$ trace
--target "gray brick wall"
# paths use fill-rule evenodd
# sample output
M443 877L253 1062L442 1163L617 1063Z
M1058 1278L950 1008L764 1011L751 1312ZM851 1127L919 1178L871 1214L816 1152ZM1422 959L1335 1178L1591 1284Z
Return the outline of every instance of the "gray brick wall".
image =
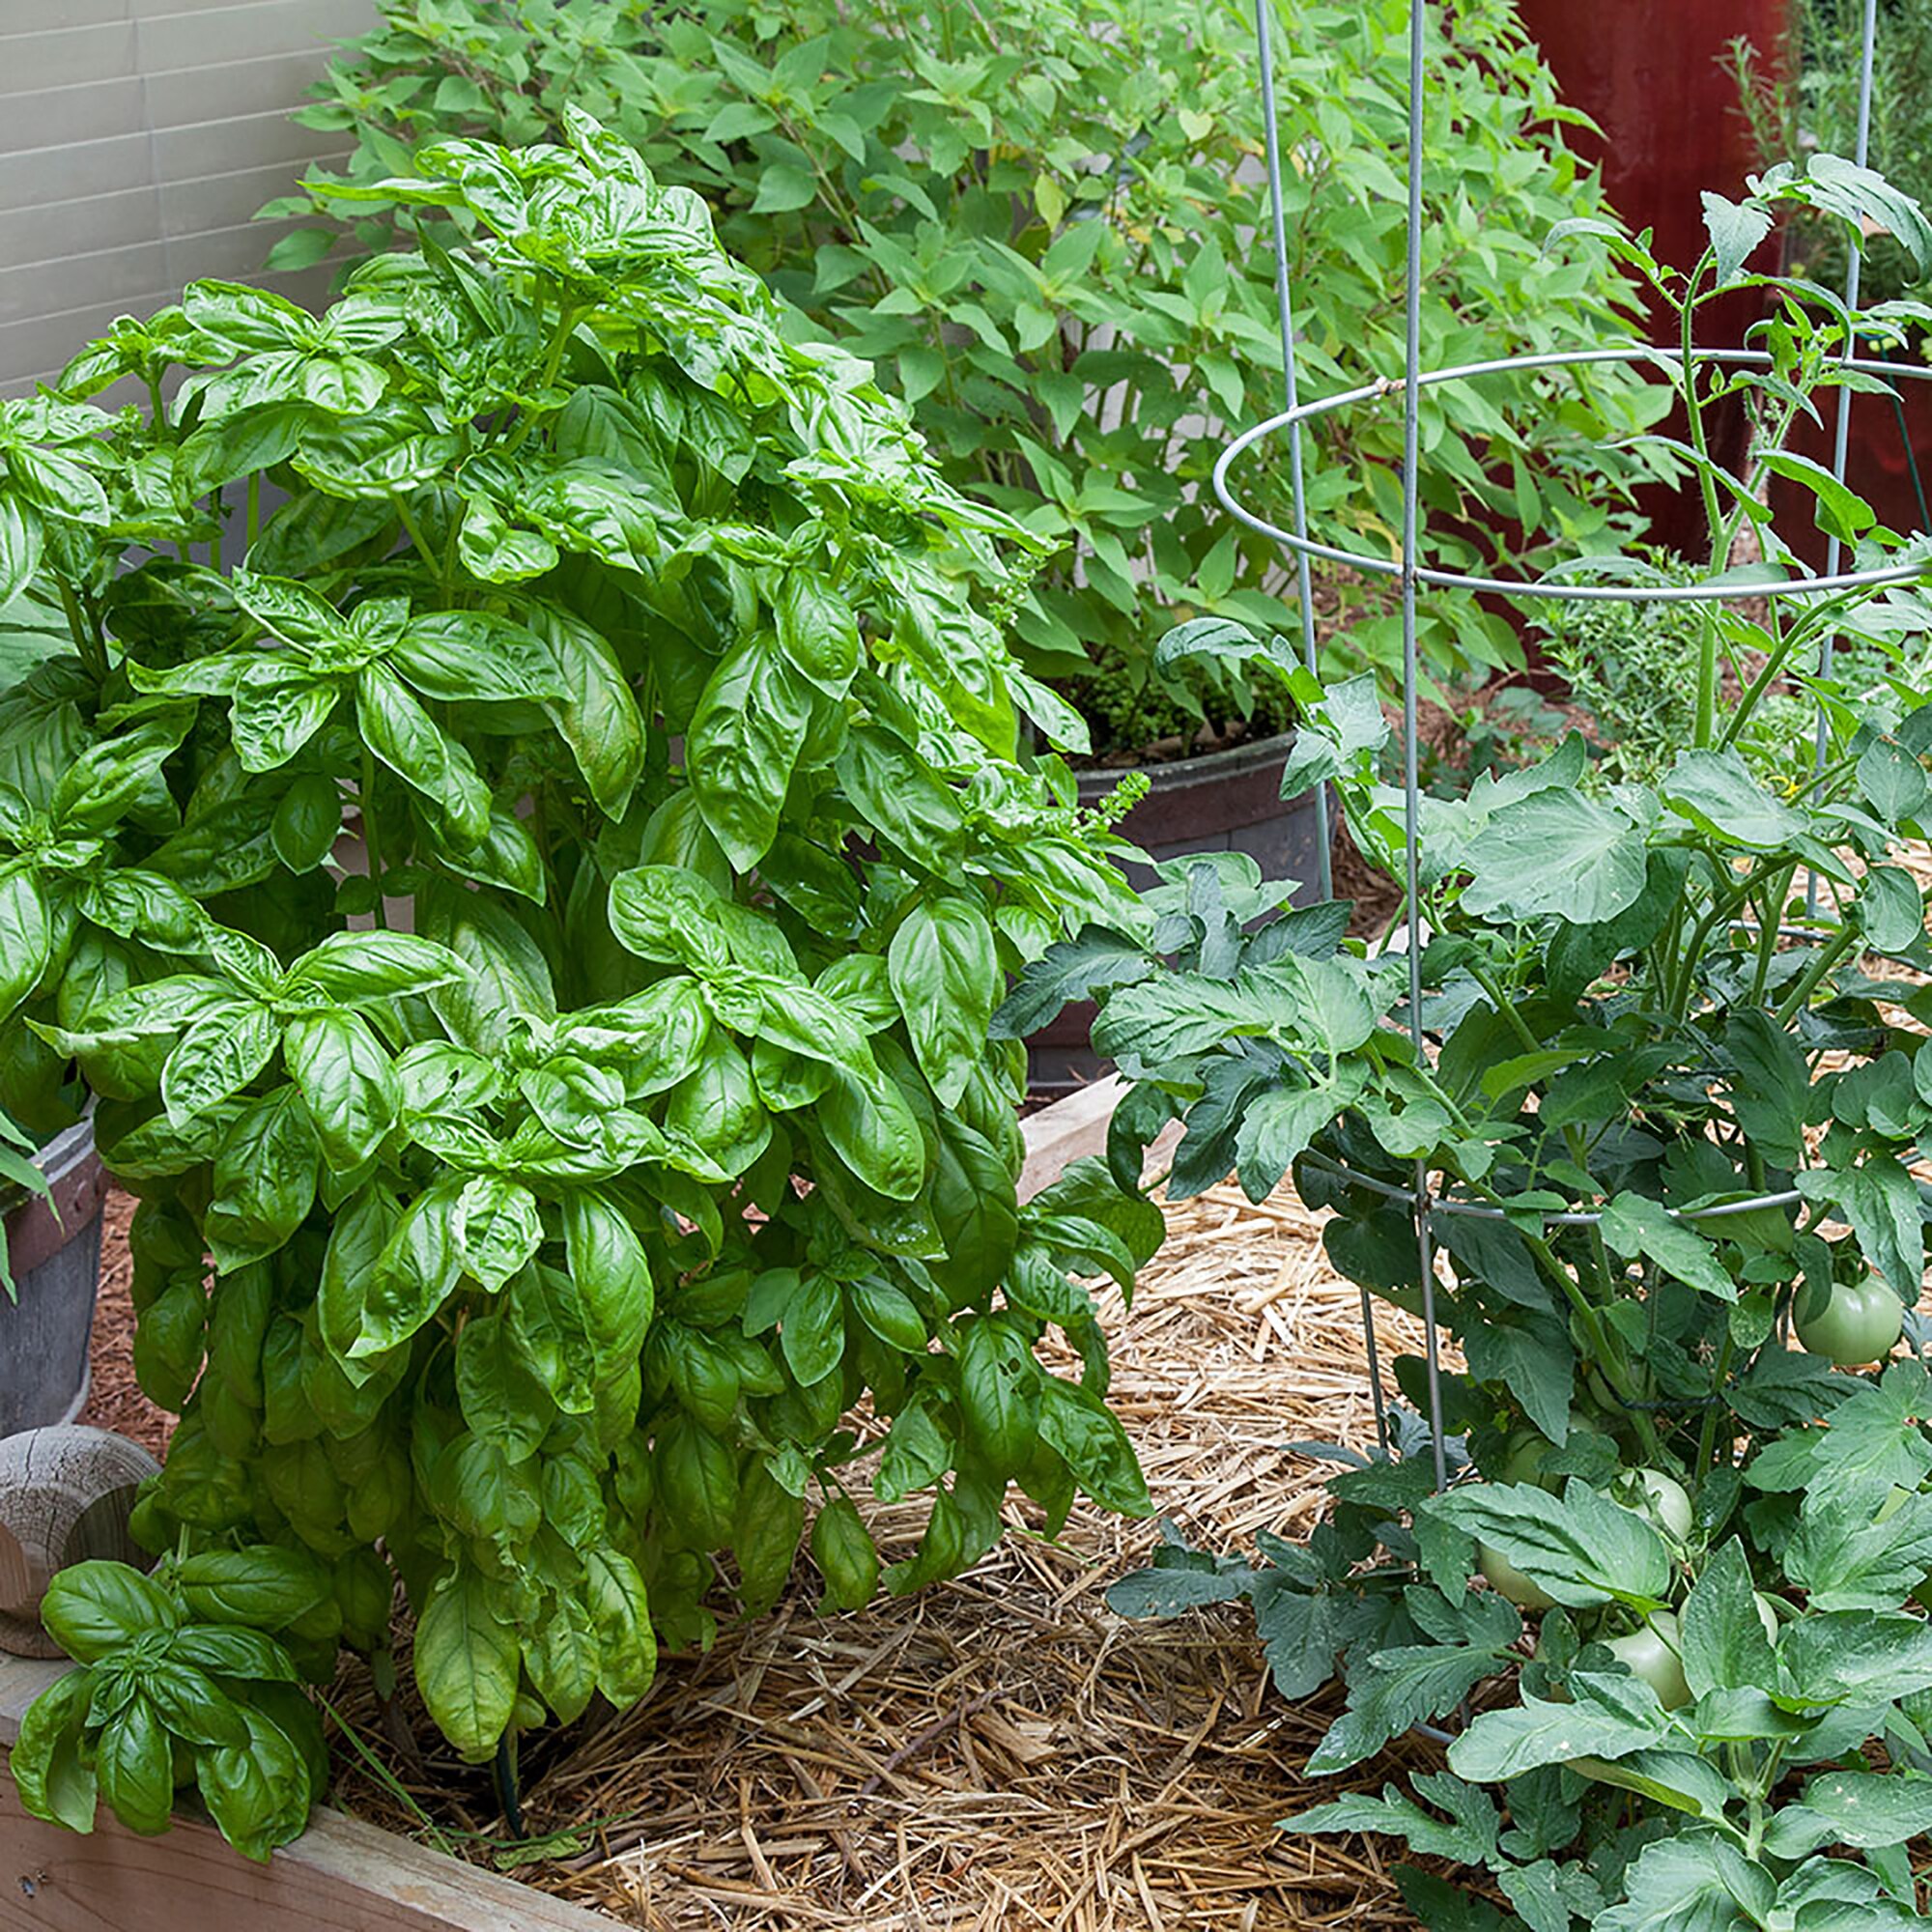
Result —
M257 277L270 245L287 224L251 223L252 211L290 187L309 161L340 151L342 138L298 127L288 118L339 40L368 28L373 0L0 0L0 395L28 391L120 314L152 312L196 276ZM326 265L304 272L264 278L300 301L323 298L333 271Z

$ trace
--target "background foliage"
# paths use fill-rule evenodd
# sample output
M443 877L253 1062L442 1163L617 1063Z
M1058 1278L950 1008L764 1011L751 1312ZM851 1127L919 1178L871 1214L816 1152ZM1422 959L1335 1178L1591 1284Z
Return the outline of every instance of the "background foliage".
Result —
M351 180L405 171L413 143L453 130L529 139L578 101L636 144L661 178L704 193L728 245L801 312L792 327L841 340L911 404L952 481L1063 549L1016 617L1029 668L1064 681L1107 742L1141 745L1200 711L1244 712L1255 690L1238 674L1155 666L1150 648L1167 614L1203 611L1284 623L1280 554L1219 512L1206 480L1225 435L1280 409L1282 385L1255 78L1252 10L1235 0L935 0L849 11L821 0L712 0L668 14L640 0L387 0L380 26L326 77L308 125L355 132ZM1423 361L1431 366L1626 336L1624 281L1600 242L1549 258L1540 237L1559 217L1604 212L1596 180L1560 142L1568 112L1505 0L1470 0L1439 17L1430 62ZM1327 394L1401 367L1406 0L1343 7L1293 0L1279 9L1282 135L1304 395ZM1505 552L1606 548L1621 485L1654 458L1600 446L1643 412L1643 391L1615 374L1582 380L1509 378L1431 390L1425 432L1432 555L1463 565ZM1310 513L1335 540L1390 554L1399 526L1399 414L1372 407L1323 420L1315 436ZM1431 614L1424 644L1438 672L1520 662L1504 622L1462 603ZM1372 612L1350 626L1343 647L1387 667L1400 655L1394 619ZM1252 499L1286 520L1286 466L1278 445L1245 486ZM399 213L371 207L355 225L356 246L390 246ZM309 228L277 244L281 263L315 260L332 237Z

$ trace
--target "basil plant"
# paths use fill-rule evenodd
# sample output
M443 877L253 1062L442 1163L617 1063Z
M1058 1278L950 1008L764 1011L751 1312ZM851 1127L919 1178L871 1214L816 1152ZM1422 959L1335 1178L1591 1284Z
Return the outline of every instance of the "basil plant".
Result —
M141 1199L131 1231L141 1382L182 1420L135 1527L167 1559L146 1591L104 1574L77 1656L119 1674L112 1703L56 1693L28 1719L28 1803L79 1824L99 1792L142 1830L165 1820L155 1778L267 1777L264 1754L179 1693L185 1663L260 1736L281 1723L216 1646L179 1628L254 1626L310 1676L328 1672L340 1641L386 1660L394 1581L414 1614L413 1674L431 1717L464 1758L486 1759L523 1728L645 1693L660 1646L706 1641L722 1603L755 1613L784 1588L805 1530L831 1606L865 1604L882 1572L850 1491L932 1497L923 1540L883 1575L900 1592L971 1565L998 1539L1009 1483L1057 1529L1078 1492L1128 1513L1148 1506L1084 1279L1132 1281L1160 1219L1090 1162L1020 1206L1022 1049L986 1035L1008 974L1084 922L1137 922L1104 822L1078 813L1060 761L1020 755L1023 717L1059 718L1008 656L999 631L1036 554L1021 529L941 481L904 416L847 356L786 340L763 285L722 253L696 195L656 185L632 151L573 114L566 146L444 145L381 197L462 213L476 241L375 258L320 318L253 288L207 282L79 355L58 389L0 413L0 591L43 660L0 697L0 1099L12 1110L78 1063L107 1168ZM232 1836L257 1852L299 1828L305 1797Z
M1727 287L1762 293L1761 365L1688 356L1669 370L1686 412L1679 455L1710 509L1711 574L1746 590L1800 570L1761 504L1768 473L1803 484L1857 571L1899 570L1900 583L1796 592L1745 610L1707 603L1683 676L1694 695L1690 737L1652 783L1606 783L1575 735L1541 761L1419 807L1420 953L1348 941L1346 905L1294 907L1237 858L1175 868L1151 941L1095 927L1031 966L995 1026L1014 1031L1074 994L1101 1000L1094 1038L1135 1084L1114 1126L1117 1178L1170 1118L1185 1122L1170 1184L1184 1195L1235 1173L1257 1200L1292 1174L1336 1268L1371 1296L1434 1319L1456 1359L1398 1358L1399 1405L1374 1456L1337 1448L1330 1516L1306 1543L1268 1537L1255 1562L1170 1547L1114 1595L1130 1614L1249 1598L1283 1692L1307 1698L1339 1674L1348 1695L1308 1768L1350 1772L1418 1723L1447 1734L1446 1768L1316 1807L1294 1830L1380 1831L1480 1871L1480 1896L1415 1869L1404 1881L1411 1908L1431 1927L1795 1932L1918 1922L1916 1878L1902 1846L1932 1824L1932 1375L1895 1350L1932 1340L1919 1315L1932 1191L1916 1171L1932 1145L1932 969L1923 883L1901 853L1932 830L1932 690L1900 671L1932 627L1932 542L1881 530L1858 495L1782 445L1794 420L1874 380L1841 365L1849 333L1896 332L1924 312L1889 304L1854 319L1828 291L1747 269L1786 203L1885 227L1932 261L1932 232L1917 205L1866 171L1826 155L1764 176L1741 204L1706 196L1711 246L1688 275L1629 252L1685 326ZM1374 684L1311 678L1289 644L1209 621L1170 636L1165 649L1232 652L1284 679L1304 716L1286 788L1330 783L1356 847L1399 881L1411 861L1404 791L1383 778L1389 729ZM1759 705L1789 687L1820 707L1820 740L1768 781L1739 753ZM1750 474L1733 478L1707 458L1703 414L1719 395L1741 398L1755 432ZM1750 524L1763 561L1734 567L1734 544Z

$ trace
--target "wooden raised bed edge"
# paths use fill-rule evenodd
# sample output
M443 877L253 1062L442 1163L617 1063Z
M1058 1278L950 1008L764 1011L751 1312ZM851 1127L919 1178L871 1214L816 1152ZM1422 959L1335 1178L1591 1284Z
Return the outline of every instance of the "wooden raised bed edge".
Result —
M181 1816L163 1837L143 1838L126 1831L103 1809L94 1833L82 1837L24 1812L10 1776L0 1764L0 1925L30 1932L178 1932L202 1924L216 1932L611 1932L612 1920L325 1806L317 1809L304 1834L263 1866L241 1858L207 1823ZM1123 1088L1111 1075L1052 1104L1021 1122L1028 1151L1019 1185L1022 1200L1042 1190L1073 1161L1104 1151L1109 1121ZM27 1705L71 1665L0 1658L0 1746L12 1747Z

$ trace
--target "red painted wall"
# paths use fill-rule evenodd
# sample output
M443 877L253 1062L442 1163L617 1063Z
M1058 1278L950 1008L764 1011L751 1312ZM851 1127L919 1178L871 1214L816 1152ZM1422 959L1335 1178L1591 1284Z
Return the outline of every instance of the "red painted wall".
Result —
M1786 60L1790 0L1520 0L1520 16L1545 54L1565 98L1597 121L1605 138L1570 129L1573 146L1603 164L1609 198L1633 229L1653 228L1659 259L1688 270L1706 244L1699 193L1708 187L1735 199L1757 161L1731 75L1719 64L1734 37L1747 37L1770 68ZM1658 536L1689 551L1702 529L1702 518L1691 494L1647 503ZM1759 310L1743 298L1703 312L1699 338L1710 347L1737 343ZM1743 424L1739 415L1713 440L1727 461L1741 454ZM1659 318L1659 340L1676 339Z

